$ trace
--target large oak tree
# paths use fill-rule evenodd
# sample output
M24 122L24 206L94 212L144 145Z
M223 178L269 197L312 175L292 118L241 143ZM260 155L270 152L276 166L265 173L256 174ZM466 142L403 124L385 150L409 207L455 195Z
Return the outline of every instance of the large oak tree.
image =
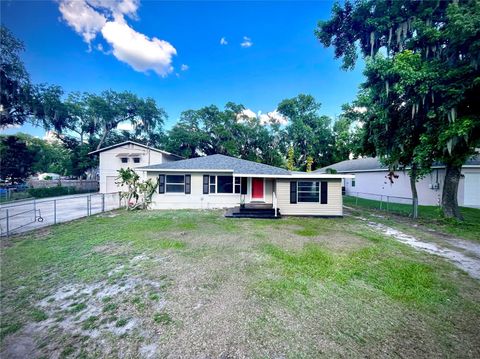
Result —
M435 161L441 161L447 166L442 196L442 206L445 217L462 218L458 208L457 196L462 164L473 154L480 141L480 114L478 100L480 93L480 2L476 0L452 1L380 1L367 0L334 5L331 19L319 23L315 36L326 46L334 46L336 58L342 58L344 70L355 67L359 52L367 61L366 80L364 87L367 92L363 98L369 112L365 127L366 135L371 137L365 142L366 150L387 158L390 163L398 162L423 169L427 168Z

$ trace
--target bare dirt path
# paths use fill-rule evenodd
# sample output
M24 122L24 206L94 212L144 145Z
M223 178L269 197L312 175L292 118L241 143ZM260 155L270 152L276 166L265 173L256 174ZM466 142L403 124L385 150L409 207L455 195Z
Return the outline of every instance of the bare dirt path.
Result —
M366 222L369 227L410 246L423 251L443 257L459 268L466 272L473 278L480 280L480 243L451 237L443 233L431 230L422 226L416 226L414 230L426 232L427 236L414 236L403 231L370 218L369 219L354 215L347 207L347 214ZM427 239L434 236L435 241ZM386 218L382 216L378 216L379 219Z

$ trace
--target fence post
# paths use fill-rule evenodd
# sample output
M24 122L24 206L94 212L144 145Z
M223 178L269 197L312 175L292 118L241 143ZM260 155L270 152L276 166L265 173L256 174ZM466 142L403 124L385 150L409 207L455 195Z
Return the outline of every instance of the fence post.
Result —
M7 237L9 237L9 209L6 209L6 229Z
M389 196L387 196L387 205L386 203L387 207L387 212L389 212Z
M413 218L418 218L418 200L419 199L415 198L413 200Z
M87 216L90 216L89 205L89 196L85 197L87 198Z
M118 208L121 208L121 199L120 192L118 192L119 200L119 204Z
M34 221L38 220L37 219L36 210L36 202L35 197L33 201L34 217Z
M380 197L380 210L382 210L383 195L380 195L381 199Z
M102 194L102 212L106 211L105 210L105 194Z
M355 204L358 205L358 197L359 193L357 191L356 202Z
M56 204L57 200L54 200L54 224L58 223L57 222L56 213Z

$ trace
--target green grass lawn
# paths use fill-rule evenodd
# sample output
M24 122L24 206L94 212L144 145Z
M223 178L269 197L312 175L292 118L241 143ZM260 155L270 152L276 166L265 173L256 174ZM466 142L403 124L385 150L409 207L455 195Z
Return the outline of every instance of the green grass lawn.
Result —
M1 356L81 358L114 357L247 357L255 358L360 357L394 356L403 357L480 357L480 284L443 259L419 252L373 231L363 221L349 217L334 219L308 218L283 218L279 220L225 219L220 211L165 211L131 212L119 211L59 225L4 241L1 254Z
M477 240L480 240L480 209L464 207L459 208L464 218L464 222L442 218L439 206L419 206L418 213L418 221L421 223L461 238ZM344 205L355 207L360 209L377 210L384 212L406 216L411 216L412 212L412 205L406 204L388 203L367 199L350 196L344 196Z

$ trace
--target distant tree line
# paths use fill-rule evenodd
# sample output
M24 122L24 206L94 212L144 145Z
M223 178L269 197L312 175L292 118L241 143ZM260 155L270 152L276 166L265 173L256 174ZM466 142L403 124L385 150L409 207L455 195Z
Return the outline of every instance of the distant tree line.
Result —
M355 129L352 118L343 115L334 123L331 118L320 114L320 104L311 96L302 94L290 99L283 100L278 106L277 115L288 119L288 124L282 125L274 120L267 122L254 115L242 105L230 102L222 109L212 105L195 110L187 110L182 113L178 122L168 132L163 128L168 114L151 98L141 98L128 91L121 92L107 90L99 94L74 92L66 94L59 86L32 83L19 54L24 48L22 42L14 37L8 29L1 26L1 101L0 124L2 128L21 125L27 122L55 132L60 144L46 144L38 151L41 140L25 135L2 139L2 151L6 154L10 145L15 153L20 153L20 147L34 154L30 166L21 165L24 176L40 171L55 172L66 175L81 176L96 163L87 153L99 148L127 140L132 140L175 153L187 158L218 153L277 166L287 167L287 154L290 154L289 165L292 169L313 170L347 158L352 151L352 140ZM130 124L131 130L119 130L119 124ZM1 177L5 178L6 174L2 170ZM26 161L31 157L25 156Z

